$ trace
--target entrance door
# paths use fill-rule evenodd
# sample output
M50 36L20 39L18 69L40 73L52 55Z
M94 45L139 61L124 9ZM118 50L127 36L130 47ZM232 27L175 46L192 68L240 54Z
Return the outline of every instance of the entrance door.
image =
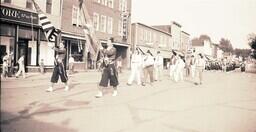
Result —
M19 39L18 44L18 51L17 49L18 53L18 56L17 61L23 54L24 56L24 60L25 70L27 73L27 69L26 66L27 66L29 61L28 58L29 58L28 55L28 40L23 39Z

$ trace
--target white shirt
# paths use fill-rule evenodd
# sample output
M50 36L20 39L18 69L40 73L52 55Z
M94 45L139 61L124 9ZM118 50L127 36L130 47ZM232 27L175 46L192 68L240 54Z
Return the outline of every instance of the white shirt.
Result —
M132 63L136 63L141 64L142 62L142 58L141 54L132 54L131 61Z
M24 65L24 56L21 56L18 61L19 66L20 65Z
M69 59L69 63L74 63L75 62L73 57L70 57Z
M163 66L163 57L161 55L157 55L156 57L155 64L157 66Z
M197 58L196 65L197 67L201 67L205 68L205 60L203 58L199 58L198 60Z
M152 65L154 65L154 57L150 55L146 55L148 56L145 56L144 61L144 67Z

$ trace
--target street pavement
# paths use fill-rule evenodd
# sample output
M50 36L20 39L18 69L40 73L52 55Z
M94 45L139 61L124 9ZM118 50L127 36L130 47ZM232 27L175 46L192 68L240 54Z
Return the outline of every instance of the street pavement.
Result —
M51 73L47 73L43 75L36 73L29 73L27 79L19 78L10 78L1 80L1 131L4 132L256 132L256 74L250 73L241 73L237 71L229 73L215 72L204 72L204 81L202 85L194 85L194 80L187 78L182 82L175 83L165 74L162 81L154 82L153 85L139 86L135 84L129 86L125 85L129 75L129 71L125 71L119 75L120 85L118 88L118 96L112 97L112 88L105 89L103 98L95 98L94 96L97 92L97 87L100 77L100 72L82 72L76 73L70 76L70 91L64 91L64 84L59 82L55 87L54 92L49 93L44 91L49 85Z

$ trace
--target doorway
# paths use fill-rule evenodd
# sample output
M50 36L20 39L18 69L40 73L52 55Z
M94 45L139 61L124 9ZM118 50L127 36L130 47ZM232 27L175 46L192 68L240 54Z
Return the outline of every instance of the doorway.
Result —
M19 58L23 55L24 55L24 60L25 70L27 73L27 66L30 62L31 64L31 55L29 55L28 44L28 40L24 39L19 39L18 41L17 52L18 50L17 54L18 52L17 57L17 61L15 62L17 62Z

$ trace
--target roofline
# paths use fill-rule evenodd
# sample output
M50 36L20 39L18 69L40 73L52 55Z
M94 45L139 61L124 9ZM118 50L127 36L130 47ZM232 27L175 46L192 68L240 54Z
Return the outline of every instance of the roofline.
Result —
M184 31L181 32L184 33L190 36L190 34Z
M136 23L132 23L132 25L137 24L144 26L148 28L150 28L157 31L161 32L168 35L172 37L172 35L167 32L161 30L150 26L144 24L139 22L134 22Z
M182 25L174 21L172 21L172 23L180 27L182 27Z

